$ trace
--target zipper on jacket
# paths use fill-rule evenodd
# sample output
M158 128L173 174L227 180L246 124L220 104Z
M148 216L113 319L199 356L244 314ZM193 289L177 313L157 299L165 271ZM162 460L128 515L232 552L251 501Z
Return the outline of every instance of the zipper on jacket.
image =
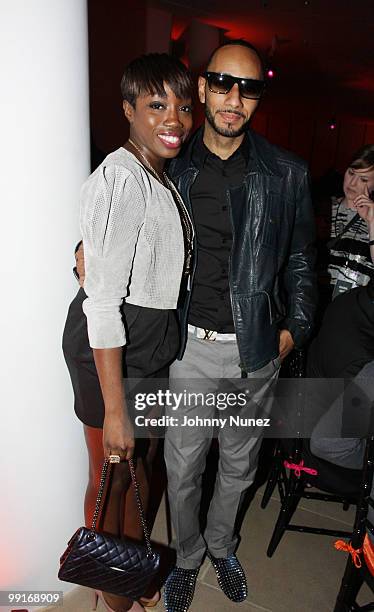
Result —
M230 294L230 298L232 313L235 332L236 334L236 329L234 313L232 295L231 273L231 269L232 255L233 254L235 237L234 230L234 225L232 215L231 198L229 189L227 189L226 194L226 200L228 204L229 208L229 213L232 235L232 239L231 252L229 257L228 276L229 288Z
M191 202L190 192L193 185L200 171L196 169L193 173L191 181L186 192L188 200L190 212L188 211L190 217L192 221L193 231L195 244L194 255L194 263L192 272L190 276L190 284L192 288L192 282L195 274L197 263L197 237L195 229L195 223L193 215L193 210Z

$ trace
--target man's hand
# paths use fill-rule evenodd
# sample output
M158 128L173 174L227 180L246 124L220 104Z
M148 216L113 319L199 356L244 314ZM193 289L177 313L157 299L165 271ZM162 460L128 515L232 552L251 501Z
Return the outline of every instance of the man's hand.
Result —
M83 286L85 277L85 273L84 254L83 242L81 242L79 247L75 253L75 256L77 272L79 276L79 284L82 288Z
M283 361L286 356L291 352L294 347L294 342L291 334L288 330L284 329L280 331L279 350L281 361Z

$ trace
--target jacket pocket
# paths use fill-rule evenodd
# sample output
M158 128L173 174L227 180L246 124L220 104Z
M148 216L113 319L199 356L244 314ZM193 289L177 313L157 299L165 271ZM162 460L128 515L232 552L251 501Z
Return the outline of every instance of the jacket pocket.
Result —
M279 353L279 333L277 325L272 319L271 300L269 294L265 291L260 291L245 295L239 295L233 296L233 306L240 353L244 364L250 371L261 367L276 357Z
M277 308L273 298L266 290L259 290L252 293L244 294L236 294L234 297L234 301L239 304L243 304L245 309L252 308L258 311L260 318L270 324L275 323L284 318L285 315L280 312Z
M272 324L277 324L286 317L285 312L282 311L285 310L281 307L278 307L276 301L273 296L269 296L270 306L271 320Z

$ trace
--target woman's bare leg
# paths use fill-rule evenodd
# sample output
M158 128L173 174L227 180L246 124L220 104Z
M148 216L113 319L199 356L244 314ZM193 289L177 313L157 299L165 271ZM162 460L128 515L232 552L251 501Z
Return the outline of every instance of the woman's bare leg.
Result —
M152 438L148 440L138 440L137 450L139 448L139 453L137 457L136 474L139 487L142 504L146 514L149 503L150 486L152 475L152 470L154 461L158 446L158 438ZM125 511L123 518L123 532L128 536L139 540L143 539L143 532L139 517L139 511L138 509L133 485L132 484L126 492ZM144 605L154 597L159 598L158 585L156 581L149 586L149 588L140 601ZM150 533L153 526L148 519L147 523Z
M104 519L100 524L101 528L105 531L114 535L118 536L122 535L123 518L125 510L125 493L128 489L131 481L131 478L127 462L124 462L113 466L110 485L107 493L105 507ZM84 502L85 520L86 526L91 526L100 479L103 460L102 429L90 427L85 425L84 430L89 458L89 479ZM105 593L105 599L110 607L111 607L117 612L124 612L128 610L132 607L133 601L128 598ZM131 507L126 512L132 512Z
M137 450L139 447L139 453L137 453L136 475L139 486L142 504L146 514L149 503L149 498L150 486L152 475L152 468L158 445L158 439L142 440L137 441ZM128 536L139 540L143 539L143 533L139 518L139 511L137 506L135 494L132 484L127 491L125 505L126 510L123 519L123 532ZM152 531L152 526L148 522L149 530Z

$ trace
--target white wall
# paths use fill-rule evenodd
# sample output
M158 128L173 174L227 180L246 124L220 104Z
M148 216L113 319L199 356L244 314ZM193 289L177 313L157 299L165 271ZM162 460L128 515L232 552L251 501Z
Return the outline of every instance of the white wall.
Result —
M71 274L73 245L78 235L78 199L80 185L89 172L88 67L86 0L0 0L0 127L0 215L1 285L0 312L1 328L0 361L1 395L0 491L0 589L61 589L70 587L57 580L58 559L70 535L83 521L82 503L86 479L87 463L81 425L74 416L70 383L60 347L64 321L68 305L77 288Z

